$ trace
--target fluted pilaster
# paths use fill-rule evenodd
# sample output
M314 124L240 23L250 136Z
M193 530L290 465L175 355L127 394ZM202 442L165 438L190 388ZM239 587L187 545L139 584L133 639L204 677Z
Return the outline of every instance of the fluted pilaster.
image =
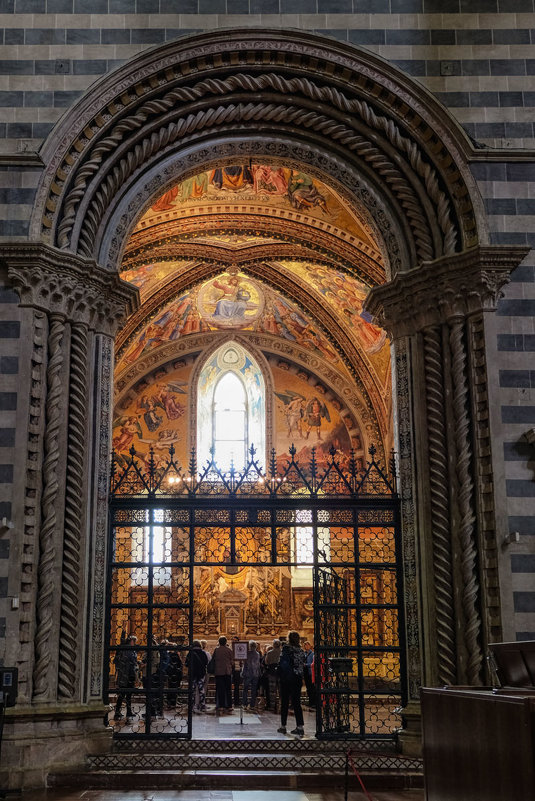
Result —
M43 464L42 521L39 537L38 588L36 607L35 658L33 674L33 699L38 701L49 700L53 695L53 680L50 674L51 660L51 638L54 625L54 598L56 591L55 571L57 540L57 499L59 488L58 467L60 456L59 438L61 422L61 405L62 389L61 372L63 365L62 343L65 327L63 316L53 313L50 317L48 348L46 416L46 425L44 445L45 456Z
M438 669L438 680L444 684L454 684L457 678L455 621L453 591L452 564L452 552L450 534L450 516L449 489L447 473L447 451L445 397L443 370L442 335L441 327L427 327L423 333L423 340L425 383L428 425L429 492L433 525L433 558L435 573L436 617Z
M76 685L80 652L79 643L81 564L83 517L85 509L84 486L87 444L88 396L88 333L86 324L72 324L71 332L67 459L62 570L62 594L60 624L60 642L58 672L58 697L68 699L74 698Z

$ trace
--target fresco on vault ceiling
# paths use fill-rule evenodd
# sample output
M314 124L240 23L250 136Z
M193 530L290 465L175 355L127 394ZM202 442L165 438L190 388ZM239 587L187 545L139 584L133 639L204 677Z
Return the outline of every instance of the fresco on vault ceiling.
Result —
M213 327L222 329L251 327L262 314L264 303L264 294L256 282L235 273L228 272L207 282L200 288L197 298L197 307L201 316L206 323Z
M369 315L363 311L363 302L370 288L358 280L342 272L315 264L290 261L281 262L284 267L304 280L323 296L325 302L335 312L338 319L342 324L350 327L353 339L360 348L365 352L373 366L383 386L388 381L390 373L390 343L384 330L372 324Z
M347 462L351 447L360 455L362 448L362 440L360 431L355 421L351 421L351 437L340 413L340 404L337 400L325 398L323 389L318 386L311 386L306 375L295 374L280 368L273 368L276 401L275 406L275 446L278 462L283 466L288 458L288 447L293 444L296 449L296 456L302 464L308 464L314 447L317 461L320 465L326 463L330 457L330 450L333 446L342 465Z
M177 268L177 264L173 263L171 266L166 262L157 262L155 263L143 264L134 268L121 272L121 278L131 283L139 289L142 302L147 297L160 282L171 275ZM188 266L188 262L180 262L180 268L183 269Z
M189 178L172 187L155 201L143 218L145 222L156 215L193 205L197 208L208 207L215 202L266 203L270 206L294 210L331 222L364 240L371 243L361 224L324 183L299 170L252 163L251 166L230 166L213 169Z
M149 448L153 447L156 465L166 462L170 445L175 448L177 459L181 464L186 464L189 457L187 435L187 417L189 398L189 383L191 366L183 365L157 377L151 376L144 379L136 386L136 397L115 413L113 424L113 447L118 455L119 464L125 463L130 456L129 451L133 446L137 456L148 463Z
M346 416L342 419L340 402L335 398L326 398L324 388L310 385L308 374L295 373L281 367L273 367L272 372L274 384L273 441L278 463L283 466L289 457L289 446L295 445L299 459L304 464L308 464L314 447L318 464L324 464L329 458L329 450L333 446L341 463L348 462L350 448L354 448L359 464L363 454L363 443L358 423ZM177 363L171 370L146 377L136 386L136 395L116 412L113 424L113 446L117 453L119 464L124 464L130 457L129 451L133 447L137 456L148 465L149 449L153 447L156 465L165 464L170 444L175 448L177 462L187 466L189 455L188 423L191 392L191 365ZM216 353L201 375L202 385L198 390L202 393L216 381L220 371ZM262 397L254 397L255 413L262 418L265 401ZM251 374L252 386L260 386L250 361L240 366ZM204 425L209 425L210 420L203 420Z
M117 372L136 361L140 357L166 343L194 333L213 330L250 330L274 335L300 346L327 360L338 369L346 372L343 362L324 334L298 306L270 288L241 273L225 272L183 293L154 314L152 318L136 331L118 355Z

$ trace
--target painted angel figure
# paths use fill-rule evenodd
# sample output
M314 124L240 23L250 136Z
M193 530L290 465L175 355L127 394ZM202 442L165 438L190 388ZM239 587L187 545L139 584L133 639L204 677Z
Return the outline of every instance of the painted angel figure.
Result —
M291 390L285 390L284 393L276 393L279 398L284 404L284 412L286 420L288 438L294 433L301 437L303 436L303 422L305 415L306 400L304 396Z
M143 432L137 416L125 416L120 418L116 421L116 425L119 429L119 434L113 438L113 448L117 451L123 451L128 449L131 445L136 435L141 439L143 435Z
M328 422L330 422L330 415L327 407L328 406L315 396L310 400L308 401L305 412L308 429L305 436L308 439L310 432L314 427L316 430L318 440L322 440L321 433L321 428L322 420L324 419Z

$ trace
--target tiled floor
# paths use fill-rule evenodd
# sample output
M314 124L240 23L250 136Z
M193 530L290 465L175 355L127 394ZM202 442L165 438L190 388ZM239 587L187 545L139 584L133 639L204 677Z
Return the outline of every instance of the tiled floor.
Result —
M266 739L285 740L286 736L278 733L277 729L280 725L280 715L269 711L262 711L262 705L259 706L260 711L254 713L246 712L240 717L240 708L235 706L233 714L216 716L213 704L209 707L210 713L193 714L192 723L192 736L194 740L239 738L244 739ZM187 707L178 705L174 710L165 709L162 715L152 719L150 725L152 734L184 734L187 730ZM108 722L119 732L125 734L145 732L144 714L145 707L138 702L133 702L134 716L130 723L124 716L120 721L115 722L111 711ZM373 719L368 722L368 732L376 734L389 734L400 720L389 718L389 709L373 708ZM316 710L303 705L305 737L315 737L316 727ZM296 726L293 712L290 708L287 724L288 732ZM351 717L352 725L358 726L358 712L356 709Z
M192 722L192 736L194 740L239 738L240 739L270 739L285 740L288 736L277 733L277 728L281 725L280 715L267 711L255 713L245 712L240 716L240 708L235 708L231 714L215 715L215 709L211 707L209 713L194 714ZM181 715L177 712L166 710L163 716L151 721L151 732L165 734L186 731L187 725L185 714ZM144 721L142 717L143 707L134 703L134 720L129 724L124 717L116 723L111 713L109 722L119 733L144 732ZM315 711L303 706L305 738L315 736L316 726ZM291 710L288 717L288 732L295 727L295 719Z
M344 792L328 792L322 793L295 791L220 790L150 791L141 792L89 791L35 792L27 792L18 797L22 801L344 801ZM368 800L363 793L349 792L348 801L396 801L424 801L424 790L411 790L394 792L380 791L370 793Z

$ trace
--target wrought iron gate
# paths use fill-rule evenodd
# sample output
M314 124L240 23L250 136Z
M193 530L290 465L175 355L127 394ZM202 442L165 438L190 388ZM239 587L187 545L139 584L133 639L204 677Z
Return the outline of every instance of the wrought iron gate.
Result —
M111 703L116 737L192 737L192 708L196 691L191 673L193 636L215 640L218 633L247 632L246 637L265 641L278 634L285 619L284 585L278 574L313 576L314 674L317 695L316 716L318 737L389 737L401 723L396 709L404 703L405 675L399 511L393 468L389 474L377 463L373 447L365 470L359 470L354 456L341 464L333 450L327 464L298 464L293 447L283 467L273 455L267 472L256 462L254 448L243 472L221 472L213 462L198 473L194 453L186 471L177 464L171 447L168 460L157 462L152 451L147 459L114 457L112 462L106 631L107 653L105 696ZM239 576L247 583L249 602L232 605L234 582ZM229 598L224 619L216 609L216 596ZM212 585L214 570L219 574L219 588Z

